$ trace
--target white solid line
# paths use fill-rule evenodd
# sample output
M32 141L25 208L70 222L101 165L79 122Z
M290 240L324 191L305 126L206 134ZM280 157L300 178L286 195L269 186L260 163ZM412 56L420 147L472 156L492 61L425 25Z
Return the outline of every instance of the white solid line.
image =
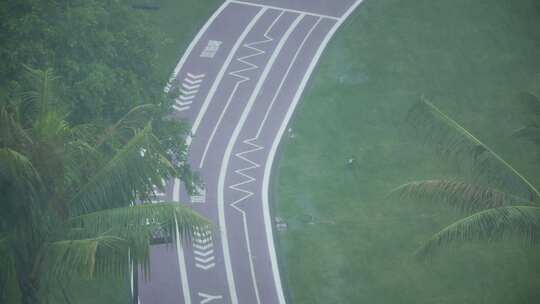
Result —
M268 36L270 32L274 27L277 22L283 14L282 11L274 20L265 32L263 36L266 40L257 41L249 43L244 44L244 47L248 48L252 50L256 50L260 52L250 54L237 59L239 61L249 66L240 70L229 72L229 75L232 75L236 77L240 77L241 79L237 81L232 91L229 96L227 101L215 125L207 142L200 161L199 166L200 170L203 167L207 154L219 127L221 124L222 120L230 105L232 100L235 96L237 91L242 83L251 80L251 78L243 76L239 73L244 72L251 70L254 70L260 68L256 65L245 60L249 58L255 57L259 55L265 54L266 52L253 47L253 45L265 43L273 41L274 39ZM266 11L266 8L262 9Z
M263 128L267 120L271 110L280 93L285 82L291 70L306 42L311 35L315 28L319 25L322 18L318 18L318 19L306 35L296 51L294 56L285 73L277 89L269 106L261 123L254 139L258 139Z
M269 73L288 38L304 16L305 15L298 15L287 31L281 38L258 81L258 82L249 99L243 111L239 121L235 128L227 146L223 159L222 165L220 170L218 184L218 211L221 236L223 244L223 248L225 267L229 284L232 304L238 304L238 299L236 293L229 249L224 209L224 188L226 175L233 148L237 140L241 130L260 91ZM254 271L252 267L252 278L254 278ZM254 288L257 292L257 285L255 284Z
M312 73L317 63L321 56L324 49L337 30L345 20L356 8L364 0L357 0L331 29L327 34L317 51L311 62L287 112L285 117L271 147L265 169L263 179L262 197L264 212L264 218L269 248L270 258L273 270L275 283L279 298L279 304L286 304L283 293L277 260L273 236L272 225L272 221L270 216L269 199L269 193L270 175L277 148L288 124Z
M184 299L184 304L191 304L191 298L188 279L187 276L187 269L185 261L184 251L182 245L179 235L179 230L177 220L175 215L176 232L177 236L176 243L178 260L181 279L181 282ZM180 190L179 192L180 185L180 181L177 177L174 180L173 192L173 196L172 198L174 202L179 202Z
M202 119L206 112L208 108L210 103L214 96L221 81L225 74L225 73L234 57L235 54L245 38L250 31L261 16L265 10L262 8L246 27L242 33L236 41L228 56L223 64L214 81L212 86L209 91L197 116L192 126L191 130L191 134L195 134L200 124Z
M180 60L174 70L166 86L164 91L167 93L172 85L172 83L176 78L181 69L194 48L199 41L210 25L218 16L229 4L229 1L225 1L210 17L199 31L191 42L186 50L183 54ZM199 75L188 74L194 77ZM200 74L203 75L205 74Z
M335 16L320 14L315 13L307 11L304 11L286 8L277 6L267 5L255 3L247 2L236 0L229 0L230 3L242 4L244 5L262 7L269 9L274 9L289 12L301 14L314 16L316 17L327 18L335 20L339 20L340 18Z

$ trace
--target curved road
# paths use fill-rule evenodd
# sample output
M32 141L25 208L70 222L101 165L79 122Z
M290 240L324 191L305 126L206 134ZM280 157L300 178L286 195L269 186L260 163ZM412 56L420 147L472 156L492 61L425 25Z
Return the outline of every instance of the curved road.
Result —
M242 304L285 304L275 250L269 198L270 173L277 148L295 108L323 50L337 29L363 0L230 0L223 3L199 32L178 64L166 90L176 86L180 89L174 107L175 117L189 121L192 126L188 159L194 170L199 171L205 183L198 195L189 197L179 180L168 182L165 193L159 194L158 199L186 202L194 209L211 220L217 229L213 235L198 231L191 243L173 248L157 244L151 248L152 281L145 281L139 274L138 299L140 304L217 304L221 303Z

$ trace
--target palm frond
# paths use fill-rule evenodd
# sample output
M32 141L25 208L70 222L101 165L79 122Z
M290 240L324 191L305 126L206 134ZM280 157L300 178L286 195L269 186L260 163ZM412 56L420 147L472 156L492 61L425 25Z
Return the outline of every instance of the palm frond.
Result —
M152 227L153 230L158 229L163 229L172 235L176 234L176 226L177 224L181 239L188 239L192 236L194 227L205 229L211 225L208 221L191 209L181 204L173 202L164 202L160 203L150 203L135 205L127 207L102 210L73 217L69 222L72 227L80 227L92 235L100 234L106 231L128 231L138 227Z
M14 254L10 247L9 236L0 234L0 302L5 303L21 303L21 292L18 283L18 279L16 267Z
M137 194L152 193L153 186L161 184L163 180L174 174L174 167L166 158L161 150L159 141L152 132L151 125L147 125L143 130L139 132L119 151L90 178L81 188L76 190L69 204L73 215L78 215L107 208L125 206L136 199Z
M32 144L33 142L30 136L23 127L20 122L18 118L17 107L8 104L0 106L0 145L5 147L28 146Z
M527 245L537 245L540 240L540 208L528 206L509 206L499 208L489 209L472 215L456 222L437 233L425 244L417 251L417 256L421 258L425 258L433 255L439 249L455 242L464 241L490 241L499 240L508 235L515 235L523 239Z
M24 99L32 103L37 110L40 117L48 112L50 103L51 103L52 88L53 82L59 77L56 77L51 69L39 70L41 69L34 69L30 67L25 65L25 68L29 77L31 89L21 94Z
M210 229L211 225L208 221L189 208L178 203L165 203L143 204L94 212L72 218L69 222L72 228L71 235L78 237L87 237L104 233L117 236L127 241L130 249L130 256L140 264L144 274L150 274L149 259L149 248L153 237L157 234L161 237L170 238L174 244L177 238L184 241L191 239L195 229L204 230Z
M406 183L397 187L391 191L391 194L396 195L403 199L413 199L442 202L451 206L462 212L468 213L475 212L486 209L499 207L518 202L524 202L525 200L515 196L511 196L501 191L495 189L487 188L465 182L449 180L420 180Z
M20 194L25 194L26 197L31 198L35 197L41 186L41 179L40 175L34 167L31 161L27 157L20 153L9 148L0 148L0 181L7 183L16 191L25 191Z
M462 126L444 113L427 100L423 99L414 105L409 112L407 119L418 132L423 135L425 141L433 144L439 153L456 159L461 162L465 159L470 161L474 173L480 174L491 182L495 182L500 187L519 196L525 197L529 200L540 200L540 193L528 180L506 161Z
M112 140L114 142L118 141L125 143L126 138L129 138L133 136L135 131L144 127L149 122L151 113L155 111L155 105L151 104L145 104L136 106L131 109L113 125L105 130L104 134L97 139L96 148L98 148L104 143Z
M64 277L69 278L75 276L87 279L91 279L100 274L108 274L121 275L125 274L128 268L128 246L126 241L115 236L104 235L93 238L58 241L46 244L40 253L39 263L35 271L45 271L49 277Z

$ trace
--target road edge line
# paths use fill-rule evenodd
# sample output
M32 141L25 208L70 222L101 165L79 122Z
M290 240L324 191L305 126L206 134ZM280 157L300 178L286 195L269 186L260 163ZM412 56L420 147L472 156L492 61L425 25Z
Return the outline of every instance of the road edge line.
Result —
M178 74L187 60L192 51L201 38L208 28L218 16L231 2L230 0L225 0L219 8L214 12L197 33L184 52L181 58L174 69L172 74L169 79L164 89L166 93L170 90L173 80L177 78Z
M238 300L236 294L236 289L234 285L234 279L232 271L232 267L229 250L224 209L225 207L224 197L225 179L227 172L230 159L232 155L232 151L242 128L265 81L273 65L290 35L294 30L306 14L299 14L283 36L281 37L279 42L266 65L246 105L229 141L225 151L219 175L218 184L218 210L220 229L222 241L225 267L229 281L229 287L233 287L230 291L232 304L238 304ZM267 8L262 8L261 12L267 11ZM258 288L256 285L254 288Z
M279 303L284 304L286 303L283 291L273 236L272 223L269 205L269 191L270 177L275 156L278 147L287 126L310 78L323 52L330 40L334 35L337 30L350 15L364 0L357 0L336 23L327 34L317 51L311 62L301 83L297 90L280 128L271 147L265 168L263 179L263 202L264 218L270 254L271 263L274 275L274 280L279 298Z

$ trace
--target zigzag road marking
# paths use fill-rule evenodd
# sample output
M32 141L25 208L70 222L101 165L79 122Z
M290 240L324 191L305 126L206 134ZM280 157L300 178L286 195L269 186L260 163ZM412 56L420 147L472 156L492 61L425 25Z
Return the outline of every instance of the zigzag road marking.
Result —
M244 64L244 68L229 72L229 75L239 79L236 83L220 116L208 140L199 164L199 168L202 168L208 152L209 148L225 114L232 100L240 86L240 85L252 79L248 76L243 75L243 73L258 69L259 66L248 61L248 59L265 54L265 51L256 47L256 46L268 43L274 41L274 38L267 36L284 13L283 10L275 19L273 22L263 35L264 39L262 40L244 44L243 47L253 51L253 53L236 59L240 63Z

